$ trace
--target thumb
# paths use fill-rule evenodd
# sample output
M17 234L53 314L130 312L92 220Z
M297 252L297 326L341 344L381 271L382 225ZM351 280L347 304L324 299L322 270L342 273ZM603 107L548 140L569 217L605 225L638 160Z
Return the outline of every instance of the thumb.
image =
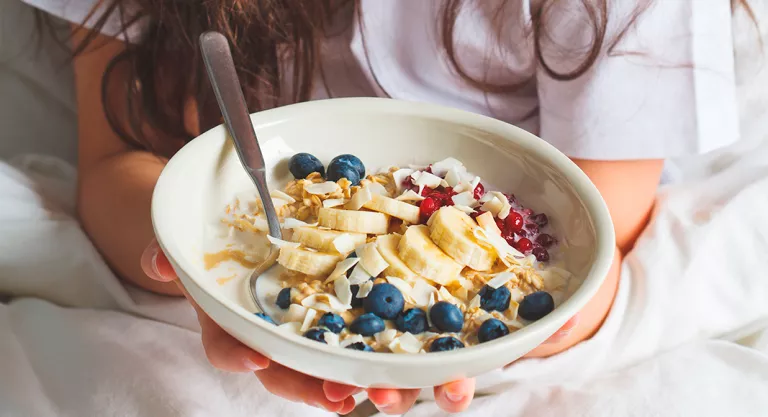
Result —
M161 250L157 242L154 238L149 245L144 251L141 257L141 267L145 274L151 279L162 282L170 282L176 279L177 277L173 268L167 258Z

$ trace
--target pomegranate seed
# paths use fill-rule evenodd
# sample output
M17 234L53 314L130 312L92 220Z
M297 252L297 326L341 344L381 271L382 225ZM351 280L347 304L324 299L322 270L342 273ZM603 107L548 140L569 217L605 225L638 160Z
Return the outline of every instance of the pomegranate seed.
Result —
M511 205L516 205L517 203L516 197L512 194L503 193L503 194L508 200Z
M548 218L545 213L542 213L531 216L531 220L538 225L542 227L547 225L548 223Z
M432 170L432 164L431 164L424 170L427 172L431 174L433 173Z
M528 237L528 232L524 229L520 229L522 230L515 231L514 233L519 236L522 237Z
M533 234L537 234L539 231L539 226L535 224L531 223L529 223L525 225L525 227L529 233Z
M446 187L444 191L448 197L452 196L457 194L453 189L452 187Z
M482 184L478 183L478 184L473 191L473 197L477 200L478 200L484 195L485 191L484 187Z
M514 231L520 231L523 227L523 217L519 213L512 211L510 212L506 219L505 218L506 225L508 229Z
M522 212L522 214L526 216L530 216L533 215L533 210L529 209L523 209Z
M504 225L504 221L502 219L496 218L494 219L497 226L500 230L504 231L505 229Z
M536 243L540 245L545 248L549 248L553 244L555 243L555 240L551 235L547 234L540 234L536 239Z
M428 197L421 201L420 208L420 213L421 217L424 222L429 219L429 217L433 214L439 209L439 205L437 201L431 197Z
M478 217L483 214L483 211L476 211L474 212L469 214L471 218L476 220L477 218Z
M503 231L502 236L506 241L509 245L515 247L515 240L514 233L504 232Z
M428 187L424 187L421 193L422 196L429 196L435 193L435 190L432 189Z
M547 262L550 258L548 251L542 247L537 247L532 250L532 254L535 256L538 261L543 262Z
M531 250L533 246L532 242L529 239L525 238L520 238L515 244L515 248L519 251L525 253Z

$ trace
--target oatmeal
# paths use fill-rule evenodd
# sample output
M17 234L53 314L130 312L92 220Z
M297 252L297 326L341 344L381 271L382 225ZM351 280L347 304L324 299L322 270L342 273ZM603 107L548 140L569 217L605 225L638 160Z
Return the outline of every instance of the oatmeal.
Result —
M493 191L459 161L452 157L425 167L393 168L368 175L362 162L352 155L341 155L330 162L327 169L314 156L304 153L293 156L288 166L295 178L283 190L270 193L285 231L285 241L267 237L280 251L278 262L285 270L281 279L282 290L274 297L276 305L284 311L280 327L321 343L365 351L411 353L451 350L494 340L507 335L548 314L556 307L552 294L562 293L570 274L556 265L561 246L551 230L548 217L523 206L514 195ZM236 200L224 209L223 224L238 232L264 235L268 229L261 202ZM252 265L255 255L231 250L205 256L209 267L217 260L236 259Z

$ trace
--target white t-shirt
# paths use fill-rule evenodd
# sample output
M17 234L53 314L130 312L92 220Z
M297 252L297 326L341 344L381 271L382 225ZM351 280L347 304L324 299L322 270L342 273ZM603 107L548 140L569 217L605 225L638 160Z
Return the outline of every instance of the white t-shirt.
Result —
M497 40L493 19L499 0L469 1L457 16L455 41L458 59L471 75L482 77L486 70L491 81L504 84L531 78L531 83L513 93L485 93L461 80L445 59L437 33L442 0L361 0L362 22L356 21L347 32L325 40L323 60L328 86L333 96L365 96L390 94L391 98L438 103L498 118L537 134L571 157L602 160L666 158L706 152L730 144L739 137L735 82L730 2L723 0L676 0L652 2L610 54L605 49L590 70L575 81L562 82L547 76L536 60L527 28L530 21L531 1L509 1L501 15L506 25ZM557 2L548 24L556 43L565 49L558 49L546 41L541 49L549 64L556 69L573 68L574 59L564 59L562 50L582 50L592 33L575 2ZM23 0L54 15L73 22L83 22L94 0ZM608 40L626 27L638 2L631 0L610 1ZM327 98L326 90L319 83L313 98ZM117 17L103 29L108 34L115 34ZM141 37L141 23L129 35L134 42ZM363 39L368 50L369 60L364 56ZM374 74L383 90L375 85Z

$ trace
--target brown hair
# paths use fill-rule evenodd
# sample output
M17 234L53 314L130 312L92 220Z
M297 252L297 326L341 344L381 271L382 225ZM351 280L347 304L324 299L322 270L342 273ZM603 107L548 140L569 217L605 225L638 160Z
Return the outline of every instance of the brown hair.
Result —
M230 40L233 56L249 109L255 111L310 99L314 77L319 74L321 80L325 79L320 59L319 41L331 35L331 22L341 14L362 23L359 0L130 0L131 10L126 0L100 0L86 20L92 31L74 50L74 56L84 52L112 14L122 17L122 34L138 22L148 22L140 43L128 44L126 50L111 62L102 80L102 100L111 126L123 139L139 148L165 154L172 153L167 146L157 146L161 137L184 143L195 135L184 127L184 111L188 98L195 98L198 108L200 129L204 130L220 123L219 113L205 77L197 42L199 35L208 30L218 30ZM579 0L591 32L591 43L579 52L581 56L574 68L560 70L553 67L542 52L542 42L553 42L548 32L548 17L555 0L542 0L535 3L527 32L532 39L537 63L549 77L562 81L574 80L587 72L604 50L611 51L625 31L640 16L640 8L615 39L606 40L609 0ZM447 58L456 74L467 83L486 92L514 92L530 80L524 80L511 84L496 84L483 77L472 77L457 58L454 39L456 19L461 9L467 6L464 0L445 0L441 12L439 35ZM509 0L501 0L494 13L495 39L501 39L505 23L501 18ZM127 114L118 114L108 105L115 100L128 100ZM288 75L283 69L283 61L289 62L293 69ZM731 0L748 8L746 0ZM151 133L147 133L140 122L150 126ZM363 45L366 59L368 52L363 38ZM118 89L110 87L123 83ZM353 6L356 13L348 13ZM575 51L561 51L569 55Z

